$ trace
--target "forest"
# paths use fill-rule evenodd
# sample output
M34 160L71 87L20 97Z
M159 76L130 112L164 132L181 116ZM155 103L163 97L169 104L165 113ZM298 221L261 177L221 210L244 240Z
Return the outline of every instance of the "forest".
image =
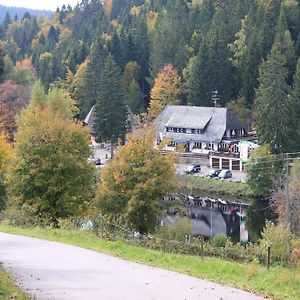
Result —
M101 76L102 67L106 56L111 55L121 70L125 87L127 103L134 112L146 111L150 99L150 92L157 74L166 65L170 64L180 76L182 91L179 98L180 103L204 106L212 106L212 91L218 91L221 106L230 106L243 120L251 123L259 86L264 74L260 73L260 66L276 56L282 56L283 61L280 67L283 71L285 90L293 87L297 62L300 52L300 9L298 0L195 0L191 1L177 0L108 0L103 3L97 0L85 0L75 7L63 6L50 18L41 15L37 17L27 13L21 18L15 19L7 13L0 27L1 48L5 53L6 70L29 59L31 72L40 78L46 90L53 85L64 85L79 105L81 119L85 116L95 101L95 87Z

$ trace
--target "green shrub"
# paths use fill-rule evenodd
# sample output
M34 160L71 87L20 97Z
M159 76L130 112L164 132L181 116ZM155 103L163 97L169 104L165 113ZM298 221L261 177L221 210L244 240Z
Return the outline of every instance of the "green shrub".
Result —
M13 226L26 227L40 226L45 227L53 227L52 219L49 217L43 216L43 218L42 218L38 215L36 215L36 213L33 207L27 205L23 205L21 206L10 206L4 211L3 212L1 216L1 221Z
M267 222L265 227L262 233L262 237L257 247L257 256L260 262L266 263L267 259L267 250L270 245L271 249L271 263L277 263L275 262L283 263L287 262L290 254L291 248L291 242L293 237L292 233L281 225L276 225L271 222Z
M187 237L191 235L192 231L192 229L191 220L187 218L181 217L177 217L174 224L160 228L158 234L161 238L170 240L179 241L185 241Z
M228 239L225 235L219 234L215 236L214 236L211 242L212 246L217 247L225 247L228 240Z

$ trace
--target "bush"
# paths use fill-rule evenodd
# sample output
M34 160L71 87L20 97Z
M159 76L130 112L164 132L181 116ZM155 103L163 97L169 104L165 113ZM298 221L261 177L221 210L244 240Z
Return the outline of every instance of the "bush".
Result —
M270 245L271 248L271 263L275 263L277 262L284 263L288 261L289 254L291 249L292 233L281 225L276 225L271 222L267 222L265 227L262 233L262 237L257 247L257 256L260 262L265 263L267 260L267 250Z
M53 224L50 217L47 217L43 216L43 218L37 215L33 207L27 205L23 205L21 206L12 206L8 207L5 211L4 210L1 216L1 221L8 224L12 226L27 227L39 226L46 227L53 227Z
M158 231L158 235L165 239L179 241L185 241L187 237L191 235L192 231L192 227L190 219L182 217L177 217L174 224L162 228L161 227L159 233Z
M214 236L211 242L212 246L217 247L225 247L228 240L226 236L221 234L217 234L219 235Z

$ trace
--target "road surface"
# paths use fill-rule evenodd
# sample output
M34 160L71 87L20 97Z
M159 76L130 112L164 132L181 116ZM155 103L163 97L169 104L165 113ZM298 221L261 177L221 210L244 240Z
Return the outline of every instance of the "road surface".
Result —
M35 299L48 300L155 300L185 300L199 299L204 300L261 300L265 298L245 292L188 276L135 263L88 250L68 245L25 237L0 233L0 259L6 271L12 271L19 285Z

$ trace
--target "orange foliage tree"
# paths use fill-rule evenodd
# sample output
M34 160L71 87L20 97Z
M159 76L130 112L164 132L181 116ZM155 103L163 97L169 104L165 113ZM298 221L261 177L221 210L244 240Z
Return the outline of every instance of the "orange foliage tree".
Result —
M8 81L0 85L0 132L7 135L8 140L12 141L14 133L16 130L16 116L18 115L22 108L26 106L29 101L30 95L30 88L15 84Z
M171 64L167 64L169 65L164 66L158 74L155 80L155 82L151 92L151 97L150 104L148 112L151 119L156 118L159 114L167 105L174 104L179 104L181 101L181 96L183 92L182 79L175 68Z

